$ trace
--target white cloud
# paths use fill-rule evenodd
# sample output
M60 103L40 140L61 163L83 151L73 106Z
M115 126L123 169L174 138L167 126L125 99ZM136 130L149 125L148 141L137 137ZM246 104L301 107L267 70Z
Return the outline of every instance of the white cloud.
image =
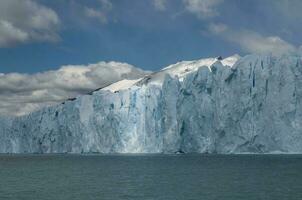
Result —
M107 16L102 12L93 8L91 8L85 7L84 12L86 16L90 18L94 18L100 21L100 22L104 24L107 23Z
M213 17L219 15L219 14L216 7L224 1L222 0L183 0L183 2L187 11L191 12L193 14L202 19Z
M33 75L16 73L4 74L0 74L0 115L21 115L45 106L61 102L71 97L75 97L82 94L85 94L93 90L107 85L122 79L134 79L142 76L148 72L144 71L125 63L111 62L101 62L85 66L81 65L74 65L64 66L57 70L34 74Z
M57 33L60 22L59 18L55 12L51 9L44 6L34 1L30 0L0 0L0 47L8 47L10 46L33 41L56 41L60 38Z
M228 29L227 25L223 24L217 24L211 23L209 26L209 28L210 32L216 34L220 34L224 32Z
M296 50L296 47L289 43L285 41L281 38L277 36L264 36L256 32L247 30L233 30L223 24L210 24L209 29L210 33L217 35L226 40L237 44L245 51L251 53L270 53L278 55L287 52Z
M0 47L4 47L7 46L20 42L22 43L28 40L29 34L13 26L10 22L2 20L0 20Z
M102 9L105 10L110 11L113 7L113 5L110 0L99 0L99 1L101 4Z
M98 8L84 7L84 15L89 18L96 19L100 22L100 23L105 24L108 22L108 13L112 10L113 6L111 2L108 0L99 0L100 6L100 8Z
M155 9L159 11L163 11L167 9L166 8L167 0L153 0L153 5Z

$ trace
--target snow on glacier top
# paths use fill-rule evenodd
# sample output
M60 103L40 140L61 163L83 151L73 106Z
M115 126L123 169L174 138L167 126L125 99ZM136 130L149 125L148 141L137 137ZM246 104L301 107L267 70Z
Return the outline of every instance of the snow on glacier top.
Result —
M121 90L125 90L131 87L136 83L142 79L141 77L140 79L136 79L132 80L124 79L115 83L112 84L102 89L103 90L108 90L112 92L113 92Z
M166 67L161 70L163 72L165 72L172 76L177 76L181 79L189 73L196 71L201 67L204 66L209 67L217 61L220 59L217 58L207 58L203 59L190 61L182 61L175 64L170 65ZM240 57L238 54L235 54L235 55L228 57L222 60L220 60L221 62L223 65L232 67Z
M108 90L112 92L129 89L131 87L135 85L137 85L145 83L151 83L157 85L162 85L165 75L169 75L173 77L178 77L180 81L182 81L184 77L188 74L198 70L198 68L205 66L206 67L211 68L209 67L217 61L220 61L223 65L231 67L239 60L240 56L237 54L234 55L221 60L217 58L208 58L190 61L182 61L175 64L170 65L157 72L147 75L139 79L130 80L128 79L124 79L115 83L112 84L102 89L103 90Z

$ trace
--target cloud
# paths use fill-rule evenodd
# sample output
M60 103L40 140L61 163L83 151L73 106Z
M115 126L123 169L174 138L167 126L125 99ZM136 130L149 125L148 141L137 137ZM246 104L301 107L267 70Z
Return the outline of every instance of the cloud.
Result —
M155 9L159 11L163 11L167 9L166 8L167 0L153 0L153 5Z
M278 55L287 52L296 50L296 47L277 36L264 36L256 32L248 30L234 30L230 29L227 25L223 24L210 24L209 28L209 32L222 38L230 42L238 44L245 51L251 53L270 53Z
M29 34L15 27L10 23L6 21L0 20L0 47L5 47L19 42L22 43L28 40Z
M82 94L85 94L95 89L103 87L122 79L135 79L141 77L147 73L147 72L134 67L131 65L125 63L111 62L100 62L96 64L90 64L86 66L82 65L73 65L63 66L59 69L54 71L49 71L30 75L17 73L1 74L0 72L0 115L22 115L48 105L52 105L65 100L71 97L75 97Z
M216 7L224 1L222 0L183 0L186 10L193 14L194 14L199 18L203 19L213 17L219 15L218 11L217 11Z
M228 29L227 25L223 24L217 24L211 23L209 26L209 31L212 33L216 34L220 34L224 32Z
M96 19L100 22L100 23L105 24L108 22L108 13L112 10L113 6L111 2L108 0L99 0L100 6L101 7L96 9L94 8L88 7L84 7L84 15L89 18Z
M107 17L104 13L93 8L91 8L85 7L84 10L85 15L90 18L94 18L98 20L103 24L107 23Z
M60 22L59 18L55 11L40 4L34 1L30 0L0 0L0 47L8 47L24 43L35 41L46 41L51 42L56 41L60 38L57 33Z

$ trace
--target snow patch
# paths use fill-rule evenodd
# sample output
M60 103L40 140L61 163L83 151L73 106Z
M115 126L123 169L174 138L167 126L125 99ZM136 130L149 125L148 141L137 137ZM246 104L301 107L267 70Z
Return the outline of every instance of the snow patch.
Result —
M102 89L103 90L108 90L112 92L116 92L117 91L129 89L131 87L136 83L142 79L141 77L140 79L136 79L132 80L125 79L112 84Z

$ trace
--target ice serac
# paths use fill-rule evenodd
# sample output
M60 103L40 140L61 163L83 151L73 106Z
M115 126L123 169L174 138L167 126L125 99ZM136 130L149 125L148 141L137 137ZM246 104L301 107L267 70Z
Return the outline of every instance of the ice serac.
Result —
M4 118L0 120L0 152L25 153L61 153L65 152L78 153L98 152L103 153L173 153L177 152L226 153L302 153L302 57L298 54L283 55L277 57L269 55L251 55L240 58L234 56L223 60L213 58L194 61L185 61L167 67L160 71L135 80L124 80L102 89L76 99L67 101L57 106L49 107L25 116L14 118Z

